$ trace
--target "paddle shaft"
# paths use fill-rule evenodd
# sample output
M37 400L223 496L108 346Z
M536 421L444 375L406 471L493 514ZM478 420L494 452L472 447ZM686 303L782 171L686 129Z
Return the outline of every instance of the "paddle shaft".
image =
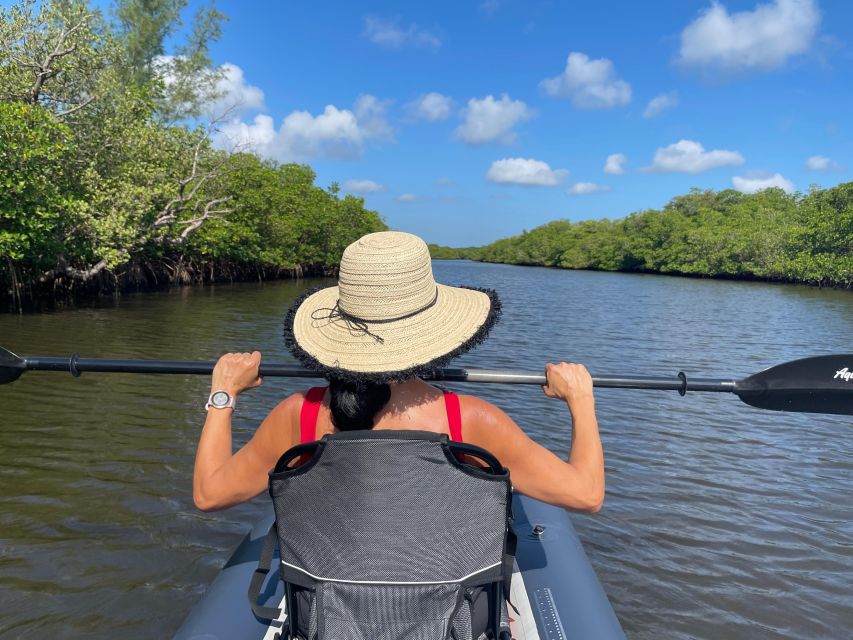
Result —
M20 370L64 371L76 376L86 372L111 372L161 374L211 374L216 362L198 361L131 360L83 358L76 355L67 358L44 356L20 356ZM603 388L676 390L682 393L688 391L735 392L736 382L732 380L699 378L688 380L683 373L673 377L619 376L593 376L593 386ZM497 383L543 385L546 381L544 374L521 372L456 368L448 368L439 370L428 379L436 381L479 383ZM266 377L321 378L320 374L295 365L272 363L261 363L260 374Z
M774 366L740 380L700 378L690 379L681 371L674 377L620 376L593 376L593 385L600 388L674 390L683 395L688 391L735 393L741 401L754 407L779 411L853 415L853 353L806 357ZM0 384L12 382L28 370L66 371L77 377L84 372L110 372L188 374L210 374L215 366L214 362L96 359L79 357L78 353L68 357L20 356L0 347ZM538 373L447 368L436 371L430 380L466 383L498 383L542 385L546 382L545 375ZM261 376L275 377L320 378L318 374L298 366L274 363L261 363Z

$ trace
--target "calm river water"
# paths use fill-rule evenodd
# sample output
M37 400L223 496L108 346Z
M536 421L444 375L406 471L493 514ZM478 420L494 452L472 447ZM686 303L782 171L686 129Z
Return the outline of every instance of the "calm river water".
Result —
M599 390L597 404L607 460L607 502L599 515L573 517L588 553L630 639L681 638L850 638L853 633L853 420L844 417L768 412L750 408L729 395ZM58 373L31 373L0 390L0 638L168 638L202 594L251 522L265 507L263 499L219 514L200 514L191 503L191 472L209 381L201 377L86 374L80 379ZM562 271L450 261L434 264L439 281L493 287L501 294L506 312L488 342L458 362L471 367L540 370L546 361L583 361L593 373L673 375L681 368L692 376L741 378L768 366L803 356L853 351L853 294L798 287L618 274ZM213 359L223 351L260 349L268 360L288 360L280 335L283 312L303 289L318 282L223 286L128 296L109 306L21 317L0 316L0 345L25 354L192 359ZM569 445L568 412L534 387L482 386L474 390L507 410L535 439L563 454ZM303 383L268 379L262 388L243 396L235 424L235 441L243 444L268 410Z

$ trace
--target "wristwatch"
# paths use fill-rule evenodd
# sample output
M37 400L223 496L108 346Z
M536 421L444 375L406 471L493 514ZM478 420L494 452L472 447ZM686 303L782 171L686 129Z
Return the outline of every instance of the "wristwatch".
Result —
M236 407L236 398L231 396L229 393L223 390L219 390L211 393L205 405L205 410L209 410L211 407L219 409L231 408L233 411Z

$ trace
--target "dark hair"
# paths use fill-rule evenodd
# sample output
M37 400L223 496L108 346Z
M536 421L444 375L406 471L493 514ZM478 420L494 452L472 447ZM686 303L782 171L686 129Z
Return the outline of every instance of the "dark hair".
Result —
M373 429L376 414L383 408L390 398L391 393L390 386L385 383L373 383L331 378L329 387L331 397L330 404L333 425L340 431L367 429Z

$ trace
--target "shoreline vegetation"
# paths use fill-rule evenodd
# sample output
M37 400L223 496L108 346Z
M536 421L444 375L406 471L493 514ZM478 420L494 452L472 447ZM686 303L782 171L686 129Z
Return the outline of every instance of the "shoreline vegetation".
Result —
M453 248L430 244L431 256L436 259L465 259L486 262L571 269L646 273L680 276L795 283L817 286L853 289L853 181L825 189L813 187L808 194L788 194L777 188L746 195L734 190L715 191L694 189L689 194L675 197L661 209L640 211L618 220L603 219L578 222L558 220L481 247Z
M201 6L194 16L183 16L189 0L116 0L104 12L86 0L21 0L0 11L0 307L8 311L43 310L109 294L177 285L332 274L344 248L363 234L388 228L377 213L366 208L362 198L341 194L337 183L321 189L311 168L301 164L282 164L261 159L224 139L218 129L239 111L239 105L224 105L227 68L212 66L208 48L219 36L223 15L211 4ZM169 41L172 55L164 55Z

